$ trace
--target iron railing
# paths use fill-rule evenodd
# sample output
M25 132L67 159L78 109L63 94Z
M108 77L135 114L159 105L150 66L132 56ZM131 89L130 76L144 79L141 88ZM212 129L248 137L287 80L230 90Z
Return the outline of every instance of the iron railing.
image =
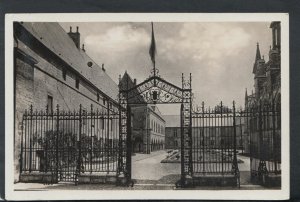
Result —
M62 181L77 181L78 174L85 173L116 173L117 169L119 128L119 113L116 109L109 106L101 106L95 109L91 106L89 110L80 106L78 111L63 111L57 106L55 111L48 110L48 106L45 110L38 111L33 109L32 105L29 111L26 110L23 116L22 127L21 149L20 164L21 173L32 173L36 172L43 173L51 173L53 178L53 182Z
M250 152L246 154L250 156L250 168L251 176L260 178L269 174L279 175L281 172L281 123L280 104L259 102L259 103L236 111L234 103L232 108L225 107L221 104L212 109L204 107L204 103L192 113L192 158L194 175L199 175L220 174L224 175L229 174L235 174L238 178L239 172L237 158L238 153L243 154L245 148L250 147Z
M232 109L222 106L222 101L219 106L212 109L204 107L204 103L202 103L202 107L196 109L192 114L192 138L193 142L192 149L193 153L192 154L193 169L194 175L212 175L217 174L226 175L230 174L236 176L239 180L239 171L237 161L237 142L236 140L240 132L241 122L237 114L234 103Z
M260 181L265 176L272 174L277 175L281 174L281 111L280 104L272 102L268 103L259 102L257 105L248 106L245 111L246 117L247 117L245 121L246 125L246 131L250 136L250 155L251 173L252 179L257 179Z

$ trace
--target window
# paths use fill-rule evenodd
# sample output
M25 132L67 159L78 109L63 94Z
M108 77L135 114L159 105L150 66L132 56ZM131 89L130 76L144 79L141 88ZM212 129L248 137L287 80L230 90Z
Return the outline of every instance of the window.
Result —
M53 111L53 97L50 95L48 95L47 100L48 112L52 113Z
M62 69L63 79L66 80L66 69L64 68Z
M76 78L76 88L79 89L79 78Z
M98 103L100 99L100 96L98 92L97 94L97 99Z
M103 105L106 105L106 100L107 99L103 98Z
M174 132L174 137L177 137L177 129L175 129Z

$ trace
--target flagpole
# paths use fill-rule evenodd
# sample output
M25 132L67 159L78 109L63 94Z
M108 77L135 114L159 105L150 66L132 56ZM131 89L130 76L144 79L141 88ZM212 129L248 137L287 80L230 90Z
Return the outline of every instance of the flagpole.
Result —
M151 28L152 28L151 32L152 30L151 35L151 42L149 52L151 60L153 64L153 75L155 78L156 74L156 66L155 62L156 48L155 40L154 31L154 26L152 21L151 23Z
M156 71L155 58L153 61L154 74L154 78L156 75ZM152 35L154 35L153 21L152 23L151 21L152 31ZM152 40L153 40L153 39L152 38Z

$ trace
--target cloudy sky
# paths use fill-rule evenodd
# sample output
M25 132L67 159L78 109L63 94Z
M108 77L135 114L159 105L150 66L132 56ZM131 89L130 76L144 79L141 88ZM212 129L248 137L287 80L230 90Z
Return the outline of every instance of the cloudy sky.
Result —
M157 68L159 69L161 77L181 87L181 72L188 76L191 71L193 79L192 86L195 97L195 103L200 105L202 101L211 106L217 105L222 100L226 105L230 105L234 99L239 107L244 105L244 96L246 87L250 93L254 84L252 71L256 49L256 43L259 42L261 53L268 61L268 51L271 44L271 29L269 28L270 22L247 22L235 23L231 22L213 23L191 23L180 23L176 22L172 23L154 22L154 27L157 51L156 60ZM104 63L107 73L111 76L114 81L118 81L119 74L124 74L125 70L130 74L132 78L136 78L138 83L142 81L149 76L152 66L149 54L149 49L151 38L151 25L149 22L143 23L105 23L60 23L63 28L68 32L71 25L75 31L75 26L79 26L79 31L81 35L81 43L84 43L87 54L97 63L100 65ZM163 114L175 114L172 104L171 106L159 107Z

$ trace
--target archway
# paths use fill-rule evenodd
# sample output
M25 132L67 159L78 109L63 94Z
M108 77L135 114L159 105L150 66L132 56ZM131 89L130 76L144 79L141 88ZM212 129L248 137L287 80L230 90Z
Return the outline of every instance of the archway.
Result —
M120 78L119 87L120 120L119 149L118 167L117 171L118 181L124 183L121 179L125 178L125 184L129 184L132 183L131 167L132 165L131 153L132 141L131 131L132 127L131 118L132 118L131 111L131 105L160 104L180 104L181 146L180 145L181 153L181 176L178 183L183 186L187 183L187 179L192 177L192 148L191 125L192 97L192 90L191 86L192 79L190 74L188 79L184 78L183 73L181 80L182 84L181 88L165 80L159 75L159 71L154 67L152 70L149 78L139 84L135 85L135 83L131 81L129 76ZM150 150L156 149L161 147L159 140L152 140L150 138L149 142L151 141L151 146Z

